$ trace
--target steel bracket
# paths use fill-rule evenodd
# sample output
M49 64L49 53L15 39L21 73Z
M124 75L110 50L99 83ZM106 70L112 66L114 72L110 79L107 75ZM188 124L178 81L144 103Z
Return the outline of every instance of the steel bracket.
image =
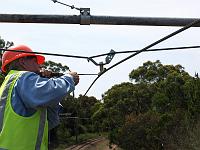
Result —
M80 8L80 25L90 25L90 8Z

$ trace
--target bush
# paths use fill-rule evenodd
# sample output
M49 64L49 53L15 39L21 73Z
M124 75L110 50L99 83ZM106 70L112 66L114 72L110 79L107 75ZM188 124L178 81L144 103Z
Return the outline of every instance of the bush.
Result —
M122 148L126 150L130 150L147 149L151 150L160 149L161 147L161 142L157 135L157 127L159 123L160 118L158 113L154 112L147 112L149 113L142 114L138 116L131 115L127 117L126 121L123 127L119 129L119 133L117 137L118 141L118 143L117 144Z
M199 130L200 123L194 122L189 118L188 118L187 114L184 110L178 109L174 112L162 114L154 111L150 111L144 114L140 114L139 116L129 115L126 120L124 125L115 132L115 136L110 138L115 139L114 143L119 145L122 148L126 150L131 150L146 149L151 150L170 149L168 150L175 149L182 149L180 150L194 149L198 147L200 143L200 134L198 134Z

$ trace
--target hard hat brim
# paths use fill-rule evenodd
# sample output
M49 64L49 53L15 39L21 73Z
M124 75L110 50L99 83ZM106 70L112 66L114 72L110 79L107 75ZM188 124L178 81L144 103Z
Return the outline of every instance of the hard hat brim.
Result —
M7 65L11 62L17 59L28 56L35 56L37 60L38 65L39 64L43 64L45 61L45 57L41 55L31 54L27 53L23 53L18 55L17 56L12 58L12 59L7 60L4 64L2 64L1 70L4 72L6 72L6 65Z

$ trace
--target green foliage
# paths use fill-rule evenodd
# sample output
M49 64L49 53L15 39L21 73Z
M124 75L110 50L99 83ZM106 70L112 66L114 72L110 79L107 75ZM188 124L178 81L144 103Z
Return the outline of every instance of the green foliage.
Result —
M99 102L95 97L91 96L91 97L81 95L80 94L78 98L79 108L80 113L81 111L80 115L81 117L90 118L92 114L92 110L95 105L95 104Z
M156 92L154 96L153 94L152 101L152 106L153 110L157 111L158 112L163 113L169 111L171 103L169 98L164 94L166 93L157 92L157 94Z
M57 135L58 139L56 140L59 140L61 142L67 142L67 139L71 137L72 136L70 132L70 129L68 128L66 128L66 123L61 123L63 124L60 124L57 131Z
M130 72L129 77L131 81L133 80L140 83L142 82L151 83L160 82L158 81L165 80L168 76L170 74L172 74L176 73L184 77L185 78L189 77L189 74L183 70L185 68L180 65L172 66L174 65L162 65L160 61L158 60L154 62L149 61L144 63L143 66L138 67L137 69L133 69L131 73Z
M157 130L157 126L159 122L159 114L152 112L148 112L148 113L138 115L140 116L131 115L127 116L125 123L121 129L120 127L119 133L117 136L118 143L116 144L120 145L120 147L126 150L135 150L142 149L147 150L145 149L151 150L155 150L161 148L161 143L160 145L159 139L156 135ZM154 136L151 135L153 134Z
M71 136L75 136L78 131L79 135L81 133L93 132L93 126L91 116L92 118L92 113L96 104L99 104L99 101L94 97L83 96L81 95L77 98L75 98L69 95L70 96L66 97L65 98L61 103L64 109L61 113L66 115L64 116L60 126L58 129L58 131L60 134L65 134L65 131L69 133L68 134L71 138ZM63 135L64 138L65 135Z
M100 128L106 131L110 131L110 137L112 137L113 138L109 139L114 141L114 136L117 132L119 128L121 128L125 121L126 116L132 114L138 115L147 111L148 111L151 106L151 96L154 92L150 86L145 83L138 84L134 84L127 82L126 82L114 86L105 93L103 99L103 104L93 115L93 119L95 123L96 126L98 122L98 127L96 128Z
M194 78L187 73L181 65L163 65L159 61L153 62L149 61L131 72L129 75L130 80L136 82L132 83L123 83L115 85L104 94L103 103L93 115L93 120L99 124L95 124L96 127L100 127L105 131L109 131L109 138L111 142L117 144L125 150L142 149L158 150L161 149L193 149L199 145L198 140L200 136L194 133L194 130L198 125L200 113L200 80L198 77ZM196 141L191 140L196 138Z
M103 127L105 129L112 129L120 127L123 123L125 118L125 115L130 113L134 111L136 111L134 107L131 106L137 106L137 102L134 98L133 100L133 84L131 83L121 83L123 84L116 85L106 92L104 97L103 100L104 102L102 112L101 111L100 115L105 116L101 114L106 114L106 119L104 116Z
M124 125L119 131L117 135L118 143L123 149L130 150L146 149L150 150L171 149L193 149L192 142L188 142L192 137L190 134L190 127L191 123L185 117L186 113L182 110L177 110L177 111L169 113L162 114L158 113L155 111L150 111L146 113L142 114L138 116L128 116L126 121Z
M112 108L114 110L118 110L119 112L123 112L120 110L127 111L123 113L128 113L134 111L130 109L133 107L128 107L130 106L126 104L128 103L134 105L136 105L136 103L134 99L133 98L133 84L131 83L126 82L118 85L113 86L111 89L106 92L103 99L105 108Z
M184 84L183 89L184 93L185 101L187 108L188 113L189 113L196 118L198 118L200 113L200 108L199 110L200 106L200 79L198 78L193 78L189 80Z
M45 69L55 72L64 72L69 71L69 67L65 65L63 65L60 63L56 63L52 61L46 61L43 66Z

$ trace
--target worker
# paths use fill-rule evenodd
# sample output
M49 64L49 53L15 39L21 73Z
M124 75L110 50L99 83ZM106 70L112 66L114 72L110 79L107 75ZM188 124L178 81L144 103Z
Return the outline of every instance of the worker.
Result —
M48 150L48 131L58 125L59 121L58 114L59 107L59 103L66 95L75 90L75 85L79 84L79 75L75 72L69 72L59 77L51 78L51 72L45 70L41 71L41 64L43 64L45 60L45 57L41 55L37 55L33 53L25 53L28 52L32 52L32 49L27 46L23 45L18 46L9 48L10 51L4 52L2 58L2 66L1 68L3 73L7 74L3 83L0 89L0 150Z

